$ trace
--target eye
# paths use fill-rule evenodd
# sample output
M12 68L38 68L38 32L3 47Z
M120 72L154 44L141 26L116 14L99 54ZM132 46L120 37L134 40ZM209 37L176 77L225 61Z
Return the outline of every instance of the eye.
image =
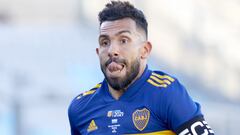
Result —
M110 45L110 40L108 40L104 39L106 40L101 40L100 42L100 46L106 46Z
M128 43L128 39L126 38L122 38L120 41L121 44L127 44Z

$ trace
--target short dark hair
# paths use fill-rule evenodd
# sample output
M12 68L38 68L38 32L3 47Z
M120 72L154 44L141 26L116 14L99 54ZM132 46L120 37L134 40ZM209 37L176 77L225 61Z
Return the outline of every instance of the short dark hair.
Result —
M148 33L148 24L146 19L145 16L142 11L136 8L131 4L127 1L111 1L111 2L106 4L104 9L103 10L99 12L98 17L100 24L100 25L105 21L112 21L121 19L125 18L129 18L128 17L134 20L135 21L137 26L141 28L145 31L146 37L147 39Z

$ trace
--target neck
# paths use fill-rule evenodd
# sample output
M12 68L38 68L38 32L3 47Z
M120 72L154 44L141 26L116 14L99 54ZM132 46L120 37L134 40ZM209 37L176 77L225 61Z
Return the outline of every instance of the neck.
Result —
M146 65L145 65L141 68L140 69L140 70L138 74L130 84L126 87L124 89L116 90L113 88L108 84L109 91L111 95L112 95L114 99L118 100L123 94L123 93L127 91L128 87L132 84L139 78L141 77L146 67Z

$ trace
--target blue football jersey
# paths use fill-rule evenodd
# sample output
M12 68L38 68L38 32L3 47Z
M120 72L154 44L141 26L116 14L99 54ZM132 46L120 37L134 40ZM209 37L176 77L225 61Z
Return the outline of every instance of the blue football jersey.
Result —
M128 88L118 100L114 99L109 92L107 81L105 80L92 89L81 94L75 98L74 98L69 107L68 112L72 135L98 135L127 134L166 135L175 135L181 132L185 133L190 132L191 129L196 129L203 126L199 123L196 124L188 130L187 128L180 131L177 130L194 118L202 117L202 115L199 104L193 101L182 84L177 79L166 74L160 71L151 71L147 67L141 77L128 87ZM205 130L200 131L204 134Z

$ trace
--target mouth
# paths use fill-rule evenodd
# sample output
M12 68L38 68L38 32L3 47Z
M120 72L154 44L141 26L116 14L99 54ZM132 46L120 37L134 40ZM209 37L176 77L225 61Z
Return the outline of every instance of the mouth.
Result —
M113 61L113 62L110 63L107 67L108 71L111 73L119 73L124 69L125 65L123 64L118 63Z

